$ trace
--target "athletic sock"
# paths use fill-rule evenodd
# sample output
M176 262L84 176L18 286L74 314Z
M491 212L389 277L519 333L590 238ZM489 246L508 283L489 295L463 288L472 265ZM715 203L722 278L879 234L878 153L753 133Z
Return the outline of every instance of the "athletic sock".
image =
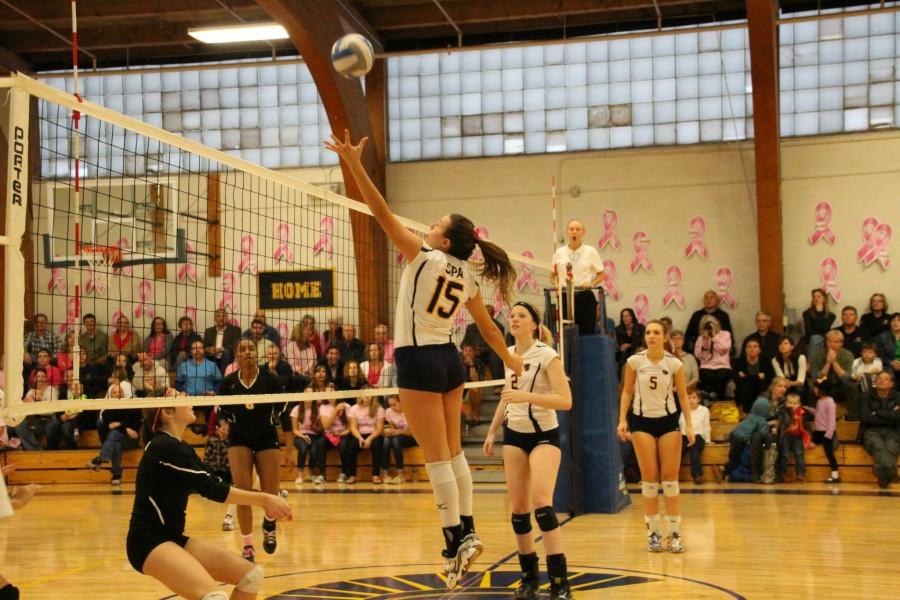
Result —
M535 581L539 579L539 560L536 552L527 554L517 553L523 580Z
M679 514L676 516L667 516L668 526L670 535L675 534L680 534L680 526L682 518Z
M447 528L460 525L459 492L453 470L450 461L426 463L426 470L433 490L433 494L443 527Z
M465 454L462 452L452 458L451 463L452 468L458 490L460 515L473 516L473 482L471 472Z
M463 537L475 533L474 520L473 516L461 514L460 516L463 532Z
M831 477L835 479L839 478L839 472L835 470L834 470L832 471L831 472Z
M649 533L650 532L660 534L660 517L659 513L654 515L644 515L645 522Z
M231 516L233 517L235 513L235 505L233 504L229 504L226 511L226 515Z
M547 564L548 574L551 584L558 586L564 584L567 580L567 563L565 554L562 553L558 554L547 555Z
M451 557L455 556L463 537L463 533L461 525L456 525L448 527L443 527L442 530L446 544L447 556Z
M269 518L263 517L262 527L263 531L272 531L276 529L276 521L268 519Z
M253 544L253 538L252 534L242 534L243 544L245 546L252 546Z

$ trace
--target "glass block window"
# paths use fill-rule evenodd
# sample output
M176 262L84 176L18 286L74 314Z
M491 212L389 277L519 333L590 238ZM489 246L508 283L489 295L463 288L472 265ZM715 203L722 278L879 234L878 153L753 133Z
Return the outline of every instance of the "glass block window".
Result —
M135 73L82 76L79 80L82 96L111 109L255 163L272 168L309 167L338 164L337 156L322 147L322 143L331 133L326 113L308 68L303 63L267 64L223 63L215 68L189 69L174 71L143 71ZM124 154L132 155L141 149L128 148L127 139L114 146L114 156L103 157L114 165L121 163L123 173L128 174L144 162L125 160ZM65 174L69 168L65 154L46 154L43 158L45 173ZM72 77L62 75L44 78L44 82L69 92L73 91ZM83 149L87 164L98 164L98 157L90 156L93 147L89 145ZM46 148L56 143L65 146L68 140L47 140ZM84 127L102 126L88 118ZM51 128L56 136L64 130Z
M672 31L670 35L628 39L611 38L592 42L392 57L389 61L390 158L394 161L557 152L746 139L751 128L749 52L746 28L714 32Z

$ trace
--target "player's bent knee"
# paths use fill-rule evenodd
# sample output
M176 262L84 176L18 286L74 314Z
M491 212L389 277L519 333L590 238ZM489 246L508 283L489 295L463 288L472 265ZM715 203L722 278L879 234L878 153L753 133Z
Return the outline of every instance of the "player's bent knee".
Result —
M246 593L255 594L261 590L264 578L262 569L256 564L251 570L246 573L236 586L236 590Z
M228 594L223 591L218 590L210 592L202 597L201 600L228 600L229 598Z
M641 487L642 495L646 498L652 499L657 497L659 492L659 483L655 482L651 482L641 481Z
M530 533L532 530L531 518L530 513L513 513L511 519L513 530L518 535L524 535Z
M554 509L550 505L535 509L535 518L542 532L549 532L559 528L559 522Z
M671 497L678 496L680 492L679 482L676 480L672 481L663 481L662 483L663 493L665 497Z

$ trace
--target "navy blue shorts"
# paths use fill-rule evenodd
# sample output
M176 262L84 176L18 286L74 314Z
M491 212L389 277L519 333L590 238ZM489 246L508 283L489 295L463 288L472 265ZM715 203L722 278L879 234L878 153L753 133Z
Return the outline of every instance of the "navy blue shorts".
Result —
M420 346L404 346L395 350L394 357L397 373L398 388L444 394L462 385L465 381L465 373L462 361L455 345L448 343L447 344Z
M280 448L279 437L275 426L271 425L267 425L255 431L245 431L236 424L232 424L229 435L228 444L229 447L246 447L250 449L255 453L261 451Z

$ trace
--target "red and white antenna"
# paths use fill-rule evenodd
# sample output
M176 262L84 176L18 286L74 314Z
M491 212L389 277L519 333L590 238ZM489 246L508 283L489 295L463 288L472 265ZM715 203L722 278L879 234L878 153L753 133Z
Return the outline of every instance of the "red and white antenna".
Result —
M75 264L78 274L78 279L74 289L74 326L78 327L81 311L82 267L81 213L80 130L81 112L75 109L72 114L72 147L74 167L75 230ZM82 99L79 93L78 68L77 4L77 0L72 0L71 5L72 47L73 81L73 94L80 103ZM73 371L75 382L79 382L80 347L78 341L79 336L75 335L73 351Z

